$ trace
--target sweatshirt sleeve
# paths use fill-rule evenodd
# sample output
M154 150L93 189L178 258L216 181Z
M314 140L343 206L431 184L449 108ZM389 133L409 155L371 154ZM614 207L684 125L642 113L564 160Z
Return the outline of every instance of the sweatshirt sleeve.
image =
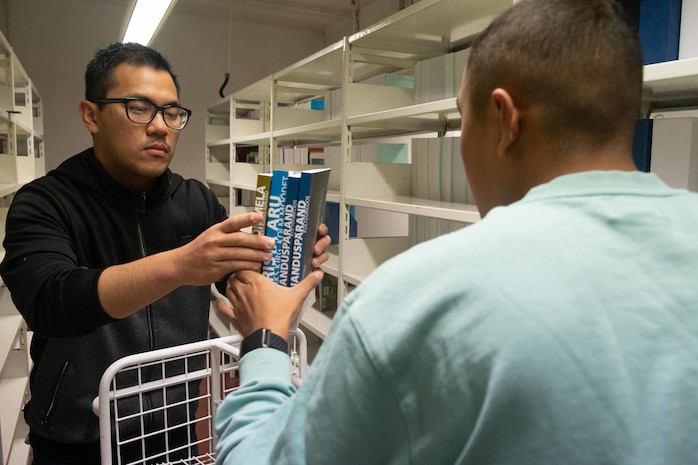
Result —
M217 458L222 464L253 463L258 465L269 464L360 464L409 463L409 441L402 410L394 392L375 365L354 326L348 318L343 318L324 342L306 377L295 395L290 380L290 363L285 355L273 349L258 349L244 356L240 364L241 386L225 399L216 414L216 431L218 435Z
M295 392L291 379L291 365L288 355L278 350L269 348L261 348L246 354L240 361L240 387L226 398L217 410L215 418L215 426L219 439L217 446L217 459L222 463L251 463L260 464L271 463L269 453L288 416L280 408L288 401Z
M86 334L113 320L102 308L97 293L97 282L104 268L87 268L77 263L72 240L61 220L61 211L48 190L41 186L30 184L17 193L8 212L4 245L6 255L0 266L0 273L10 292L15 305L33 331L43 336L76 336Z

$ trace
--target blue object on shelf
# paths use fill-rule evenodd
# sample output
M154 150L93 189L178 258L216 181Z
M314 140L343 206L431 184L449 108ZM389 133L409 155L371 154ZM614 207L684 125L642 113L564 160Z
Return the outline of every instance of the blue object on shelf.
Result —
M639 34L642 45L644 65L674 60L678 59L682 4L682 0L640 0Z
M325 207L325 213L323 222L328 228L329 234L331 238L331 244L339 244L339 204L335 202L326 202ZM349 206L350 220L349 233L349 237L357 237L357 222L355 218L355 206Z
M633 140L632 153L634 163L639 171L650 172L652 139L653 123L653 119L639 119L636 124L636 128Z

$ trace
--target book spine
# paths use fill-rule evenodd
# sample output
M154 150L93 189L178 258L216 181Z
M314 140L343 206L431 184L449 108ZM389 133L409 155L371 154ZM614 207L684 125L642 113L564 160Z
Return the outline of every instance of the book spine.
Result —
M269 199L266 224L266 231L265 235L276 240L275 246L272 252L272 259L262 265L262 274L273 281L278 283L279 275L279 260L282 245L281 240L283 228L283 221L284 207L286 199L288 176L288 172L281 170L274 170L272 178Z
M271 185L272 175L268 173L259 173L257 179L257 185L255 193L254 208L254 212L259 212L264 220L256 225L252 226L252 233L256 235L264 235L266 231L266 221L269 199Z
M301 221L296 223L298 228L300 222L300 227L305 231L300 266L301 268L300 279L305 278L312 270L313 249L318 228L322 218L324 210L330 173L329 169L305 171L302 176L309 178L309 193L305 198L307 206L307 215Z
M299 283L303 277L303 266L305 242L309 240L312 242L312 238L308 238L308 216L310 201L311 176L307 173L302 173L298 189L296 216L294 224L294 233L293 248L291 256L291 266L289 286L293 286Z
M281 236L281 246L279 258L279 269L278 284L285 286L290 286L289 278L291 269L291 258L293 245L294 241L296 213L298 202L299 185L301 180L301 173L296 171L288 172L286 198L284 206L283 217L283 230Z
M633 140L632 150L633 160L639 171L649 172L650 170L652 143L653 119L638 119L636 123L636 127Z
M317 230L324 211L327 190L331 169L316 169L301 172L295 221L293 247L291 258L291 270L289 286L297 284L311 272L312 266L313 251ZM292 329L296 328L306 310L315 303L315 293L310 293L302 306L297 319L292 325Z

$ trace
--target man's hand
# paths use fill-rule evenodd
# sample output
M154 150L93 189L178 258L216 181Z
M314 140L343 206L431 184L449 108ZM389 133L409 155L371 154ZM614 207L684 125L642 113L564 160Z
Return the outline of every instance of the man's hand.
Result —
M255 235L240 231L241 229L262 222L262 215L256 212L232 217L210 227L191 242L177 249L179 255L181 270L187 283L193 285L206 285L219 280L228 274L241 270L260 270L262 262L270 259L274 241L264 236Z
M230 308L222 299L218 299L217 304L218 311L229 319L241 335L245 337L260 328L267 328L286 340L291 326L298 316L302 305L306 297L322 280L323 272L319 270L314 271L294 287L280 286L258 272L243 270L235 273L228 281L226 294L234 308Z
M324 224L320 224L318 228L316 241L314 245L314 256L312 260L312 268L317 269L329 259L329 254L326 250L331 243L331 238L328 234L328 227Z
M233 217L212 226L186 245L170 250L151 255L135 261L106 268L99 277L98 284L99 299L105 311L114 318L125 318L182 285L206 285L219 280L233 272L244 269L259 270L262 262L271 258L272 239L243 232L240 229L259 223L262 219L261 213L251 213Z

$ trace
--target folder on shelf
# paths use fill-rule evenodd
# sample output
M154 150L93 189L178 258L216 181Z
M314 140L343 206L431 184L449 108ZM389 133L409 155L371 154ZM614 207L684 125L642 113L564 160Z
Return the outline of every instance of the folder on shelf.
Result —
M339 225L340 221L340 209L339 203L333 202L327 202L325 206L323 223L327 226L331 241L332 244L339 244L340 229ZM357 230L358 226L356 216L356 206L349 206L349 237L353 238L357 237Z
M636 166L639 171L650 172L651 155L652 143L653 119L639 119L636 124L636 128L633 140L632 150L633 160Z
M643 51L644 64L651 64L678 59L681 22L681 12L682 4L681 0L641 0L639 24L639 33Z

